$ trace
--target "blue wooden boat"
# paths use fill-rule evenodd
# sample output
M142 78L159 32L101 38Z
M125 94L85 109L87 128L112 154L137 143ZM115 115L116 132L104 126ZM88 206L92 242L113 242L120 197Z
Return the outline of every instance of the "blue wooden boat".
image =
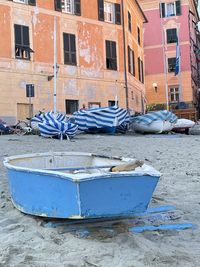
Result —
M54 152L52 153L43 153L14 156L5 158L4 164L7 169L11 198L13 203L16 208L25 213L45 217L78 219L117 216L129 216L139 212L144 212L147 208L160 176L160 173L150 166L144 164L134 170L114 172L109 171L111 166L122 166L121 163L126 164L134 159L101 156L89 153L69 152Z

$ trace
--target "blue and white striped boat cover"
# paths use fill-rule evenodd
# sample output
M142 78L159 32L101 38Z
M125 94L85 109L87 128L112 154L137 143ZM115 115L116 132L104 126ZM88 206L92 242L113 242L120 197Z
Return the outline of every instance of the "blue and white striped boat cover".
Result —
M74 113L75 118L75 122L78 126L78 129L82 131L86 131L87 132L91 130L95 130L103 132L112 132L112 130L126 131L130 122L130 117L128 111L125 109L119 108L115 106L110 107L98 108L93 108L79 111Z
M68 120L66 116L61 113L57 112L53 113L55 112L51 111L46 113L45 112L43 119L45 121L52 121L56 120L61 122L62 121L66 121Z
M66 138L69 139L75 136L78 129L78 126L74 124L67 122L55 120L51 120L41 123L38 124L41 136L46 137L57 137L60 139Z
M68 122L69 119L64 115L60 113L59 113L48 112L44 114L42 122L40 122L38 123L38 127L40 131L41 136L46 137L57 137L61 139L65 138L69 139L75 136L78 129L78 126L75 124Z
M156 120L166 120L172 123L176 123L177 119L178 119L176 115L173 113L166 110L160 110L162 111L150 112L149 113L139 116L133 117L131 118L131 122L135 122L145 124L147 125L151 123Z
M36 130L38 130L38 124L42 122L43 122L43 116L44 116L42 112L41 114L37 114L33 117L32 117L30 121L31 125L32 128Z

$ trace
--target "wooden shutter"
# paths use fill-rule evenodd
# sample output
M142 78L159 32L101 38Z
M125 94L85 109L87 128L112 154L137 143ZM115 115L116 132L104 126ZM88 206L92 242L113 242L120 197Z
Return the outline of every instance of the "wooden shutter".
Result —
M75 36L76 35L72 34L63 33L63 39L64 55L64 64L67 64L76 65L76 43Z
M25 26L21 26L24 28L22 28L23 38L23 46L29 46L29 27Z
M62 5L61 0L54 0L54 6L56 11L60 11L61 13L62 9Z
M128 27L130 32L132 32L132 24L131 26L132 21L130 12L128 10Z
M128 47L128 70L130 74L131 72L131 59L130 61L131 53L129 45Z
M106 58L110 58L111 57L110 46L110 41L107 41L106 39Z
M144 82L144 74L143 65L143 61L141 59L141 80L143 84Z
M133 76L135 76L135 61L134 50L132 50L132 55L133 69Z
M22 36L21 25L16 25L15 23L14 27L15 35L15 45L19 45L22 46L23 45L22 42Z
M176 29L168 29L166 30L167 36L167 43L175 43L177 40L177 34Z
M175 2L176 6L176 15L181 15L181 4L180 0L179 0Z
M65 51L69 51L69 47L68 34L64 33L63 34L63 46Z
M115 4L115 24L116 24L120 25L121 23L121 13L120 8L121 10L120 5L121 4Z
M68 64L70 62L69 49L69 34L63 33L63 40L64 54L64 64Z
M160 17L164 18L165 16L165 3L161 3L160 6Z
M36 0L28 0L28 4L34 6L36 6Z
M80 0L74 0L74 14L80 16L81 14L81 4Z
M111 62L112 70L117 70L117 62L116 47L116 42L111 42Z
M140 29L141 28L137 27L138 39L138 44L140 45L141 44L140 37Z
M98 20L103 21L104 21L104 1L102 0L98 0Z
M110 69L110 62L111 56L110 45L110 41L107 41L106 39L106 68L109 69Z
M71 59L71 64L76 65L76 41L75 36L74 34L70 34L70 45Z
M140 62L140 58L138 56L138 76L140 82L141 80L141 73Z

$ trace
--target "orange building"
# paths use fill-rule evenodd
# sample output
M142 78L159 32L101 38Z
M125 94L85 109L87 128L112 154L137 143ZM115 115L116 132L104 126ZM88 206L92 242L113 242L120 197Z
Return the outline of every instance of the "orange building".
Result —
M4 118L8 123L13 123L18 119L23 119L29 116L30 110L33 114L40 110L53 110L56 103L56 110L70 115L84 104L88 107L92 107L113 105L117 95L119 107L127 107L133 111L141 112L144 108L144 81L143 66L144 62L143 47L143 24L146 19L137 1L127 0L56 0L12 0L0 0L0 117ZM27 94L27 88L34 88L34 96L30 98ZM53 43L56 38L56 47Z

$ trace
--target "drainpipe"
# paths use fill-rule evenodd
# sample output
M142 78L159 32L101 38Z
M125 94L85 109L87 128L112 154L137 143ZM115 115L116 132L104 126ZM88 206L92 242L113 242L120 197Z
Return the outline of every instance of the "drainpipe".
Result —
M122 12L122 22L123 38L123 46L124 62L124 72L125 88L126 104L126 108L129 109L128 96L128 85L127 76L126 61L126 44L125 31L124 16L124 0L121 0Z

